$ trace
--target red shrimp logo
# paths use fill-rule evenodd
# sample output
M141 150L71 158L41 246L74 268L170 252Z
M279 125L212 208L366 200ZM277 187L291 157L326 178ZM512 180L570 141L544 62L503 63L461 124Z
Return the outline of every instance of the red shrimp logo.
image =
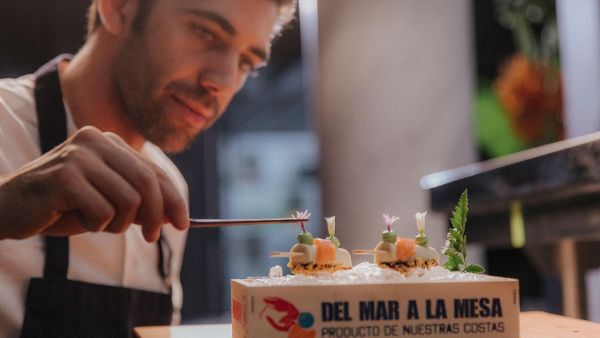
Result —
M263 299L265 305L258 318L262 318L266 312L279 315L278 319L273 318L271 315L267 314L266 319L271 326L276 330L288 333L288 338L316 338L316 332L314 329L310 329L314 323L314 319L313 315L307 312L300 313L298 309L291 303L279 297L268 297Z

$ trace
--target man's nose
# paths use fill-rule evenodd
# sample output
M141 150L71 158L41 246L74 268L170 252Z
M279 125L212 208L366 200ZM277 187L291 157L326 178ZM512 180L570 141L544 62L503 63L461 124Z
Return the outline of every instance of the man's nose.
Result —
M215 53L208 58L202 59L206 62L202 67L198 78L198 82L201 87L206 89L215 94L228 91L235 92L239 84L240 80L239 57L235 53L228 51L223 51L220 53Z

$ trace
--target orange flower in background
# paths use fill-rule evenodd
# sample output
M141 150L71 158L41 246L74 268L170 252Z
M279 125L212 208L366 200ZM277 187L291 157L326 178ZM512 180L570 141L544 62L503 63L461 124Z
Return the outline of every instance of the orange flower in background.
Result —
M494 89L516 134L524 141L530 143L543 143L548 141L548 131L554 132L553 139L562 138L562 96L560 72L556 68L528 58L521 54L515 54L507 62L494 83Z

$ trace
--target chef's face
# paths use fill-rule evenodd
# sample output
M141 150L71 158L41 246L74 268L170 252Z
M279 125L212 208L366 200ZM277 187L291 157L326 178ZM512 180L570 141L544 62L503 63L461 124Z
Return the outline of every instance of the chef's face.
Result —
M117 54L112 75L129 121L142 136L170 153L183 150L197 134L210 126L219 118L234 96L243 86L248 76L267 61L274 29L278 16L277 4L271 0L155 0L143 27L131 30Z

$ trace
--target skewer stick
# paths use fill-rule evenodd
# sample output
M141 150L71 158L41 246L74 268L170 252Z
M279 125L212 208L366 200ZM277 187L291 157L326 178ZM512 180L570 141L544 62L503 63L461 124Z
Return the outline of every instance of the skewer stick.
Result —
M375 250L359 249L355 249L357 250L353 250L352 253L358 255L370 255L381 254L385 254L388 252L384 250Z
M304 253L296 252L271 252L270 255L270 257L296 257L304 255L302 254Z

